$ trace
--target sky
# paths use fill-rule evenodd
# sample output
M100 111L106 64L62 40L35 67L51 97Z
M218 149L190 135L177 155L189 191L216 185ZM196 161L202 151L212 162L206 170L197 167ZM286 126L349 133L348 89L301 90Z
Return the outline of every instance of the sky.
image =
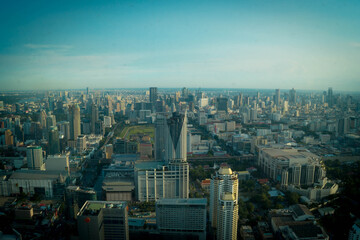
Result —
M350 91L360 91L360 1L326 0L283 0L251 0L221 1L203 0L91 1L35 1L0 0L0 90L17 90L91 88L145 88L153 86L168 88L186 87L193 88L218 88L307 89L326 90L331 86L335 90Z

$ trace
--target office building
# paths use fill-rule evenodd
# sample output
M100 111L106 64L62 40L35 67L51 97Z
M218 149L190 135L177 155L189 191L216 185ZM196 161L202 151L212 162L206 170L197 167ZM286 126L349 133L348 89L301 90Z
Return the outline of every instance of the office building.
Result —
M156 160L163 161L167 163L173 160L180 159L186 161L187 157L186 141L187 135L187 117L186 112L182 114L176 112L171 115L165 113L157 114L156 126L155 135L155 156Z
M325 177L325 171L320 163L320 158L316 155L304 149L298 149L286 146L281 145L269 147L265 146L259 147L258 164L267 176L276 181L283 182L284 186L292 184L297 186L304 185L310 185L317 182Z
M58 128L56 126L52 126L51 128L50 126L49 133L48 151L49 152L47 153L52 155L60 153L60 144Z
M46 110L42 110L40 113L39 119L40 121L41 128L44 129L46 128L46 123L47 115L45 111Z
M280 93L280 89L276 89L275 91L274 102L277 107L280 107L281 102Z
M77 216L78 227L79 237L80 240L103 240L112 239L127 240L129 239L128 216L127 203L122 201L86 201Z
M296 92L294 88L292 88L289 92L289 102L291 105L295 105L296 103L296 99L297 101L296 96Z
M330 88L328 90L327 100L328 104L329 107L333 107L334 103L333 90L330 86Z
M76 142L77 151L78 153L82 153L85 149L86 151L86 136L84 135L79 135L77 138L77 144Z
M154 106L158 98L158 91L157 87L150 87L150 98L149 96L150 104L151 102Z
M99 119L99 117L98 108L96 104L92 104L91 107L91 133L95 134L96 124L96 123Z
M216 107L218 112L228 112L228 98L220 97L219 96L216 100Z
M190 199L163 199L156 201L156 219L157 227L161 235L169 239L176 237L178 239L193 239L206 240L206 212L207 198L192 198Z
M55 115L48 115L46 118L46 126L49 131L50 127L56 126L56 119Z
M70 131L70 139L76 141L78 136L81 134L80 114L80 108L78 104L74 104L69 107L69 113Z
M45 165L47 171L65 171L69 173L70 173L69 164L69 158L70 154L69 152L65 154L49 155L46 159Z
M29 170L19 170L12 173L12 174L8 180L9 188L11 190L10 194L19 194L24 193L31 196L35 194L41 195L47 198L59 198L63 197L65 188L65 184L68 174L64 171L51 171Z
M41 147L39 146L31 146L27 148L27 161L28 167L29 169L40 170L45 170L45 166L43 162L43 152Z
M172 162L167 165L160 161L137 161L135 165L135 182L136 196L139 201L154 201L159 199L168 198L189 198L189 164L185 161L176 161Z
M238 197L238 178L237 174L232 172L232 170L228 167L221 167L217 173L216 171L216 175L212 177L210 184L210 218L211 226L217 229L220 227L219 224L224 225L225 223L223 221L226 217L219 214L224 214L224 211L229 211L229 209L224 210L223 206L221 204L228 201L234 211L237 211ZM222 229L232 229L232 226L221 226ZM231 224L228 220L226 224ZM229 193L231 197L229 199ZM227 197L224 198L225 194ZM223 219L219 218L222 217ZM235 237L236 240L236 234Z

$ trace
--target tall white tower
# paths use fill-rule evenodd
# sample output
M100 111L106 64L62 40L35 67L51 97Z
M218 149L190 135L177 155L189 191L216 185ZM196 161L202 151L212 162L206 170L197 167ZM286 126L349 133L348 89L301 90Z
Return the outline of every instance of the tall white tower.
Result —
M226 224L230 224L230 222L223 222L224 218L220 216L223 212L223 208L221 204L225 201L231 201L226 199L230 199L229 194L232 196L231 199L234 211L237 211L238 197L238 178L237 174L233 173L229 167L221 167L214 177L212 177L210 187L210 218L211 226L215 228L219 228L219 223L225 229L223 225ZM228 196L225 200L224 201L224 196ZM233 214L237 216L237 212L235 213ZM235 237L236 240L236 234Z
M232 240L236 240L237 238L238 213L238 206L237 201L233 193L229 193L225 192L221 197L219 203L217 231L217 239L220 240L227 240L231 239Z

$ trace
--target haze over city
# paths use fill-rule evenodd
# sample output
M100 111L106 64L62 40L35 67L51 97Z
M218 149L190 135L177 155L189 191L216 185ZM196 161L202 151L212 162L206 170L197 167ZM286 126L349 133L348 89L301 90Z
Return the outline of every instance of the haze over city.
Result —
M309 89L325 90L329 87L339 90L356 91L360 90L360 30L360 1L181 1L97 1L85 2L63 1L4 1L0 9L0 84L2 90L65 89L94 88L134 88L155 86L164 87L258 88Z

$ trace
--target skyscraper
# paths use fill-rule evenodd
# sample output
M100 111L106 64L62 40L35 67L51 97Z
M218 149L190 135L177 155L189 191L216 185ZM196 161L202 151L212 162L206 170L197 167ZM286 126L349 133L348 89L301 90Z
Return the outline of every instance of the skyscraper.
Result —
M327 100L329 107L332 107L334 103L333 93L333 89L330 87L329 86Z
M96 121L97 122L99 117L97 116L99 115L98 112L98 108L96 104L92 104L91 107L91 133L95 134L96 125Z
M43 155L42 148L39 146L31 146L27 148L27 161L28 167L29 169L40 170L44 170Z
M158 96L157 89L158 91L157 87L150 87L150 103L155 104L157 100Z
M187 130L187 116L186 112L182 114L176 112L172 114L172 118L168 113L157 114L156 124L155 141L155 156L156 160L161 160L167 162L172 160L181 159L186 161L187 157L187 148L186 144Z
M70 131L70 139L73 140L77 140L77 138L81 133L80 114L80 108L78 104L74 104L69 107L69 113Z
M51 126L49 130L49 143L48 150L50 155L52 155L60 153L60 146L59 135L58 128L55 126Z
M140 163L135 165L135 174L137 194L137 198L141 201L148 201L165 198L189 198L189 165L187 162L187 118L186 114L173 113L172 116L166 113L157 115L156 130L155 136L156 160L159 161L145 164Z
M40 113L40 124L42 129L45 129L46 127L46 120L47 116L45 110L42 110Z
M216 100L216 105L218 113L220 111L227 112L228 110L228 98L220 97L219 96Z
M276 89L275 91L274 102L277 107L279 107L281 102L280 95L280 89Z
M295 105L296 103L296 92L294 88L292 88L289 92L289 102L290 104Z
M219 225L230 224L229 220L226 222L221 218L220 214L223 214L224 209L221 201L232 201L232 207L235 212L238 201L238 178L237 174L233 173L229 167L221 167L214 177L212 177L210 184L210 218L211 226L215 228L219 228ZM224 198L224 195L228 195L231 194L231 198L227 197ZM223 226L223 229L230 228L230 226Z
M218 213L218 217L217 232L216 230L218 240L236 240L237 238L238 213L238 207L237 200L234 194L230 192L224 192L220 197L219 202Z

